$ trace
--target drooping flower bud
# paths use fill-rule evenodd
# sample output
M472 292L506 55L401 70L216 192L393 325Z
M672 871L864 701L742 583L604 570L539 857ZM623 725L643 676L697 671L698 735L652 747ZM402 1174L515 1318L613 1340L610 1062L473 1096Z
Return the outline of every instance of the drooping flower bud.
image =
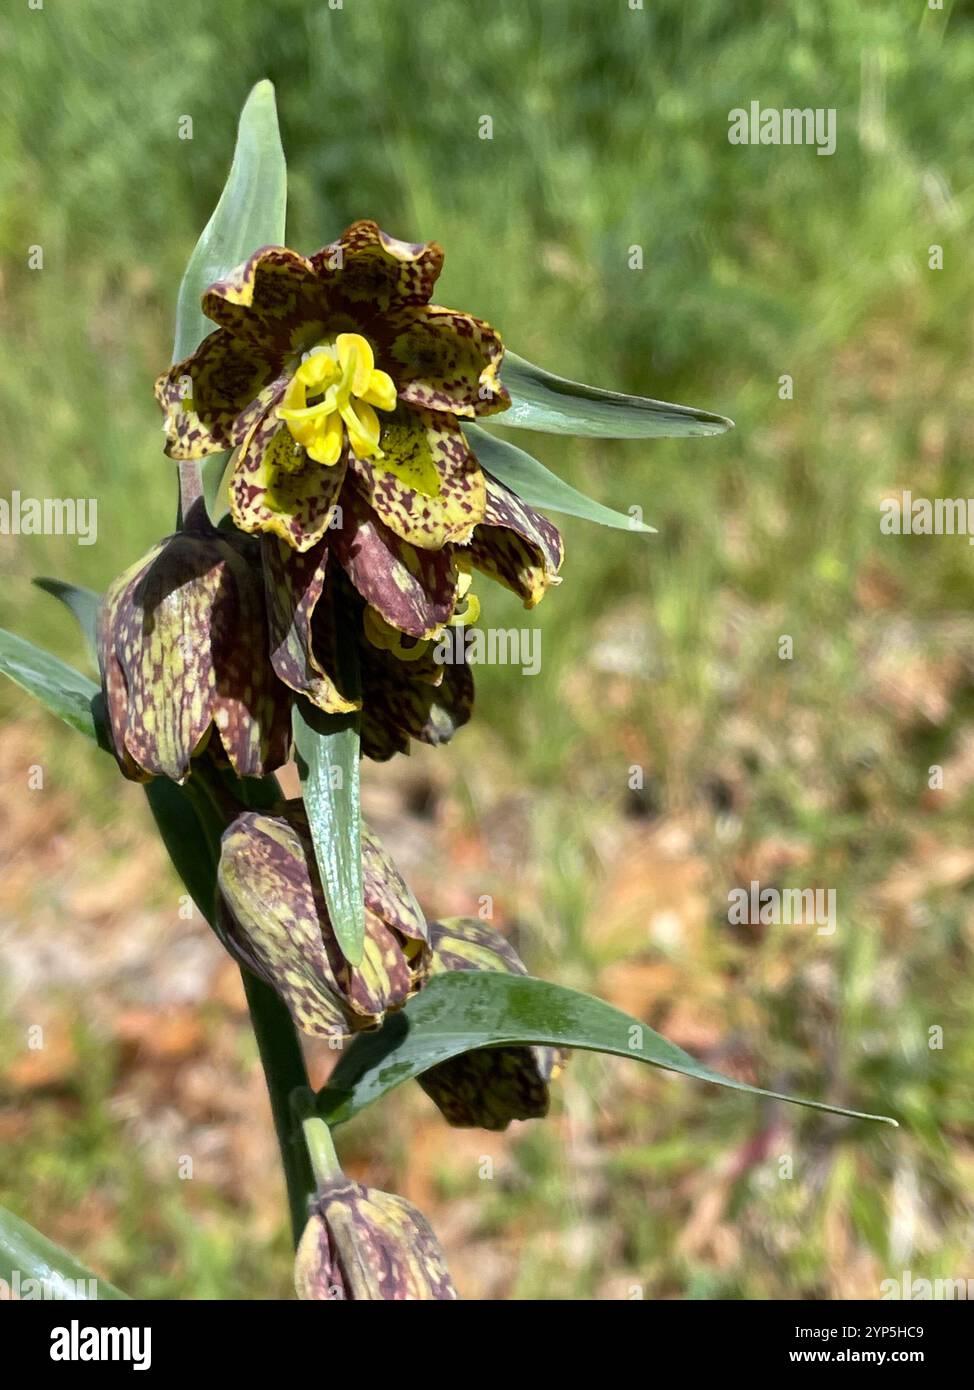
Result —
M161 775L181 783L189 773L191 759L208 744L218 755L221 748L238 776L262 776L286 762L290 743L290 694L271 670L261 577L245 555L246 540L210 529L188 531L166 538L116 580L109 589L102 608L99 631L99 660L114 749L123 772L135 781Z
M360 1185L342 1175L320 1187L296 1253L295 1288L301 1300L456 1300L458 1296L439 1245L425 1217L402 1197Z
M218 925L226 946L242 963L270 984L284 1000L300 1030L332 1038L379 1026L386 1013L399 1009L423 984L432 962L426 921L411 892L375 837L364 827L362 836L365 913L365 951L360 965L352 967L344 957L331 927L303 805L292 801L280 817L248 812L238 816L223 835L218 877L221 898Z
M541 1046L507 1046L471 1051L452 1058L428 1070L417 1079L451 1125L458 1127L480 1127L494 1131L505 1130L511 1121L545 1117L549 1107L549 1082L560 1072L568 1055L563 1049ZM478 919L457 918L430 924L434 974L455 971L489 971L526 975L528 971L514 950L498 931Z

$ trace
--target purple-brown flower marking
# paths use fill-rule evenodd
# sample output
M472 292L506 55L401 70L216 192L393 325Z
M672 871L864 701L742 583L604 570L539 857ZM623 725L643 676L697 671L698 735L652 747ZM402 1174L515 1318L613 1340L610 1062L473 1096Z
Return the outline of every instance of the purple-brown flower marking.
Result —
M206 745L218 753L221 748L238 776L261 776L282 766L287 759L290 741L290 699L273 672L268 653L268 631L259 576L244 552L253 544L238 536L190 531L165 539L115 581L103 602L99 631L99 659L114 750L124 774L139 781L158 774L180 782L188 775L191 758Z
M549 587L561 582L558 576L564 553L561 535L553 524L493 477L485 474L487 495L483 522L475 529L467 554L474 567L509 588L521 598L526 608L532 608L540 602Z
M343 1176L326 1183L318 1192L295 1257L295 1287L300 1300L382 1300L397 1301L456 1300L458 1296L436 1238L424 1216L402 1197L366 1187Z
M182 459L226 448L237 449L231 485L231 512L238 527L260 534L271 667L283 685L331 714L360 710L363 752L379 760L408 749L410 738L443 743L470 717L473 679L464 665L439 666L428 658L427 648L450 624L475 621L480 601L469 592L475 569L508 586L531 608L558 579L563 549L557 528L481 468L462 434L461 420L505 408L509 400L497 377L503 349L495 332L477 318L428 304L443 261L439 246L395 242L370 222L358 222L333 244L307 259L285 248L264 248L203 296L204 310L219 326L191 357L160 378L156 390L165 411L169 453ZM350 679L346 654L357 643L360 680Z
M459 1127L479 1127L495 1131L505 1129L511 1121L545 1117L549 1107L549 1082L560 1072L568 1054L562 1049L539 1046L507 1046L467 1052L435 1066L417 1079L451 1125ZM477 919L456 919L430 924L434 974L455 971L487 971L524 975L528 972L515 951L496 929Z
M165 413L168 453L175 458L193 458L229 449L238 450L230 487L232 517L242 530L274 534L300 552L314 547L326 532L348 476L354 476L380 520L403 540L424 551L467 540L486 512L485 478L461 431L460 421L506 409L510 399L497 377L504 350L497 332L479 318L428 303L444 258L439 245L402 243L384 234L374 222L361 221L309 259L282 247L265 247L203 295L202 309L218 326L191 357L169 369L157 382L156 393Z
M332 1039L379 1026L386 1013L399 1009L425 981L431 961L426 920L401 876L373 836L363 829L363 865L366 932L365 951L361 965L350 967L333 935L302 803L293 802L279 815L241 813L224 834L218 873L220 893L219 931L230 952L280 994L300 1030Z
M410 737L431 743L445 742L470 717L474 680L465 664L437 665L428 649L447 625L460 620L472 567L507 585L531 608L557 580L563 549L557 528L487 474L485 522L476 528L469 546L446 545L436 552L411 546L382 521L353 482L343 493L341 525L328 531L315 548L297 555L275 537L264 537L262 547L274 669L284 683L329 713L362 710L363 749L368 757L383 759L408 748ZM339 628L357 640L362 686L359 695L343 680Z

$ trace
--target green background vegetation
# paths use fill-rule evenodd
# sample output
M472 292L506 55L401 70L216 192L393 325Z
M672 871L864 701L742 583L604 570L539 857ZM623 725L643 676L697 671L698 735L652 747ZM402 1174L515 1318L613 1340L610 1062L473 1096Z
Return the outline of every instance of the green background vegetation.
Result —
M620 443L511 435L574 483L622 510L637 504L660 534L645 539L565 519L565 583L542 604L542 673L490 667L478 675L478 721L447 751L369 772L367 794L419 824L418 887L433 912L472 910L487 892L535 973L610 996L715 1065L759 1081L899 1115L900 1131L822 1119L590 1057L575 1058L556 1092L552 1121L495 1139L452 1137L418 1094L398 1095L350 1128L345 1145L357 1175L421 1195L469 1294L542 1297L877 1297L888 1276L971 1277L972 1074L974 1062L970 826L974 789L972 552L963 537L881 537L878 506L885 495L967 496L970 476L974 27L962 6L823 0L727 4L717 0L506 0L480 7L447 0L318 2L48 0L41 12L20 1L2 19L0 110L0 495L98 497L99 544L86 549L65 538L0 538L0 621L82 662L67 616L27 584L39 572L102 587L170 527L176 501L150 384L170 358L174 297L186 258L223 185L240 106L254 80L274 80L291 177L290 244L310 252L360 215L407 239L437 238L448 253L437 299L488 317L518 352L566 376L717 410L738 422L724 438ZM82 997L61 1000L71 1059L57 1079L27 1087L16 1065L39 997L0 985L8 999L0 1057L0 1198L134 1292L163 1296L274 1296L289 1284L283 1206L272 1174L241 1159L186 1187L153 1149L151 1121L169 1093L148 1083L153 1061L90 1020ZM121 786L109 765L5 691L8 881L34 885L2 900L2 929L26 941L32 914L63 907L41 830L15 835L27 763L42 762L60 800L56 832L113 872L150 840L139 790ZM727 891L750 881L837 889L839 929L729 927ZM728 145L727 112L748 103L837 109L838 151ZM254 1074L243 1021L202 1004L205 1056L219 1034L226 1073ZM117 908L109 930L150 909L171 918L175 890L162 868L146 899ZM480 585L486 623L521 625L516 600ZM236 1133L231 1103L214 1106L209 1128ZM483 1153L498 1155L494 1181L478 1176ZM930 765L945 767L943 791L928 789ZM43 246L44 270L26 268L31 245ZM794 660L778 659L780 635L793 637ZM943 270L928 269L930 245L943 246Z

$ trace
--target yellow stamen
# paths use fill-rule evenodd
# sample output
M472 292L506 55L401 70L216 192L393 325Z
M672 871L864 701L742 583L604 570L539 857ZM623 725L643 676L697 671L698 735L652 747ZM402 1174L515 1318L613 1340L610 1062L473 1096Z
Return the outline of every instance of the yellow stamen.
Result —
M365 337L354 333L342 333L333 340L320 343L305 354L287 388L276 415L286 423L295 442L302 446L313 460L325 465L335 465L341 455L344 431L355 456L361 459L384 456L379 444L380 423L375 410L391 411L395 409L396 389L390 375L375 368L373 350Z
M471 561L466 554L459 552L454 555L454 566L458 571L457 596L458 603L465 599L467 604L464 608L455 610L449 621L449 625L462 625L476 623L480 616L481 607L479 598L471 592L473 581Z
M405 662L412 662L423 656L430 643L426 640L409 639L411 645L405 645L404 634L383 619L375 609L366 606L363 616L363 624L365 635L372 645L382 650L387 650L398 659Z
M476 623L480 617L481 607L479 597L471 593L467 595L465 608L459 611L455 611L449 621L450 625L464 625Z

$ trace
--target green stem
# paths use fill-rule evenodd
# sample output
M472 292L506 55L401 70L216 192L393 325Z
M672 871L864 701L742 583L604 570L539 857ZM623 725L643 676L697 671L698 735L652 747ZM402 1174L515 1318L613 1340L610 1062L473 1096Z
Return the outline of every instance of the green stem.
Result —
M308 1199L314 1195L316 1183L300 1122L296 1120L290 1105L290 1096L295 1089L308 1087L309 1081L300 1042L290 1015L282 1002L270 987L246 970L241 970L252 1022L265 1074L286 1182L294 1241L296 1246L307 1222Z
M342 1177L342 1171L328 1125L320 1117L311 1116L303 1120L302 1125L304 1137L317 1185L323 1188L329 1181Z

